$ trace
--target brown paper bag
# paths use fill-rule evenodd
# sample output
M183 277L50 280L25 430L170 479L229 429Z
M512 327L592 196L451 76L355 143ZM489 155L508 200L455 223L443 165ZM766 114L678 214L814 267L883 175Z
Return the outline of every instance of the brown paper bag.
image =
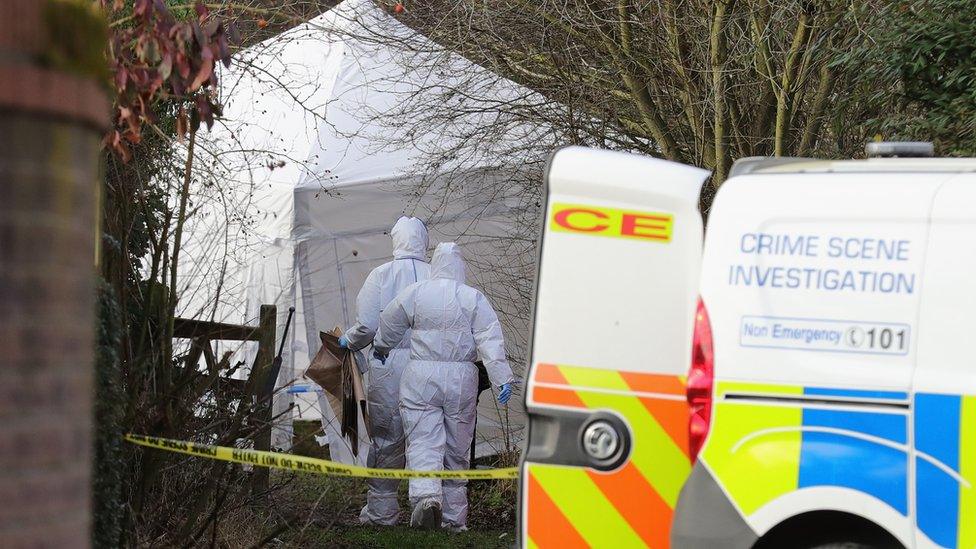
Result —
M352 374L351 377L353 385L353 395L355 400L358 404L359 412L362 416L368 437L371 439L371 424L368 413L366 393L363 383L361 371L357 364L359 353L353 353L348 353L350 363L349 368Z
M342 359L331 351L327 342L326 333L320 331L320 337L322 344L320 349L312 361L305 374L310 379L322 388L325 393L328 402L336 418L341 418L341 373Z
M324 391L334 415L340 423L340 433L344 438L348 437L353 455L358 457L359 417L361 413L369 436L369 421L366 405L366 399L360 372L356 365L355 354L339 346L338 339L343 332L337 327L330 332L319 332L322 345L306 372L306 376L320 386Z

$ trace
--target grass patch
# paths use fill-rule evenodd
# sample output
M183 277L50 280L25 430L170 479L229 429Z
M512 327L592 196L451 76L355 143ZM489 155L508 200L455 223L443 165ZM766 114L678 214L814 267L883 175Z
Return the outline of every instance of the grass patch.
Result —
M277 487L271 507L279 525L285 519L292 524L271 542L274 547L298 547L313 546L377 548L394 547L400 549L408 547L447 548L483 547L490 548L512 547L514 543L517 491L517 484L513 481L477 481L469 483L469 531L460 533L415 530L408 527L410 507L407 495L407 481L401 482L399 494L401 526L393 527L362 526L358 521L358 514L365 502L366 484L364 479L344 478L273 470L272 481ZM314 438L318 422L296 422L293 453L328 459L327 449L318 446ZM492 463L500 467L504 463Z
M472 531L457 533L442 531L424 531L402 526L393 527L341 526L315 536L311 536L303 540L313 545L334 547L391 548L423 547L428 548L501 548L510 547L515 543L511 533L494 531Z

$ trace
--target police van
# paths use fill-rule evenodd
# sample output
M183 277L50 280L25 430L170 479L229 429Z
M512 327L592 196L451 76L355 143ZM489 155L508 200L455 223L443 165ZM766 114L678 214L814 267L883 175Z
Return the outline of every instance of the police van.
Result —
M525 547L976 547L976 365L971 348L976 335L976 159L931 159L929 144L874 143L866 160L748 159L737 162L712 203L705 240L698 196L707 171L648 157L574 147L555 152L546 171L546 219L541 242L526 400L530 421L528 446L522 465L520 541Z

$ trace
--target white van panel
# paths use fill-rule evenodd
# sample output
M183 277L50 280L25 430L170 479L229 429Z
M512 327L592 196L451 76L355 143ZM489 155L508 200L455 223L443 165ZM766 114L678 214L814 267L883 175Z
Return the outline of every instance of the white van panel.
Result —
M976 174L969 173L959 175L940 189L933 204L926 276L920 315L918 370L915 387L916 391L955 394L976 394L976 364L969 345L976 341Z
M547 179L549 194L536 304L532 356L532 363L567 364L599 369L685 374L690 360L690 346L702 246L702 223L697 204L701 185L709 172L655 158L577 147L559 150L551 161ZM620 237L613 221L581 213L574 223L587 228L607 226L605 234L553 230L556 215L567 206L659 214L673 218L668 241Z
M747 175L729 180L717 196L707 232L703 265L702 296L710 314L715 346L716 376L720 379L808 386L907 391L911 384L929 212L936 189L952 174L842 173L800 174Z
M521 482L521 544L530 547L595 546L667 546L672 511L691 468L688 452L687 408L683 378L688 369L702 248L702 219L698 207L700 188L709 172L659 159L602 150L573 147L558 150L550 160L547 176L547 200L540 254L526 403L530 419L528 447L523 455ZM580 435L595 425L617 439L615 456L600 458L584 450Z

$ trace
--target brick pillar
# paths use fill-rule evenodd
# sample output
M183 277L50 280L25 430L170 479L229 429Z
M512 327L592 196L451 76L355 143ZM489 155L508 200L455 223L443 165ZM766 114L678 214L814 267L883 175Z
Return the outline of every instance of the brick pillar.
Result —
M90 542L90 489L92 369L93 362L95 203L100 138L99 125L105 121L107 103L93 82L39 67L37 50L47 43L37 11L46 3L35 0L3 0L0 16L16 29L17 40L0 40L0 544L4 547L87 547Z

